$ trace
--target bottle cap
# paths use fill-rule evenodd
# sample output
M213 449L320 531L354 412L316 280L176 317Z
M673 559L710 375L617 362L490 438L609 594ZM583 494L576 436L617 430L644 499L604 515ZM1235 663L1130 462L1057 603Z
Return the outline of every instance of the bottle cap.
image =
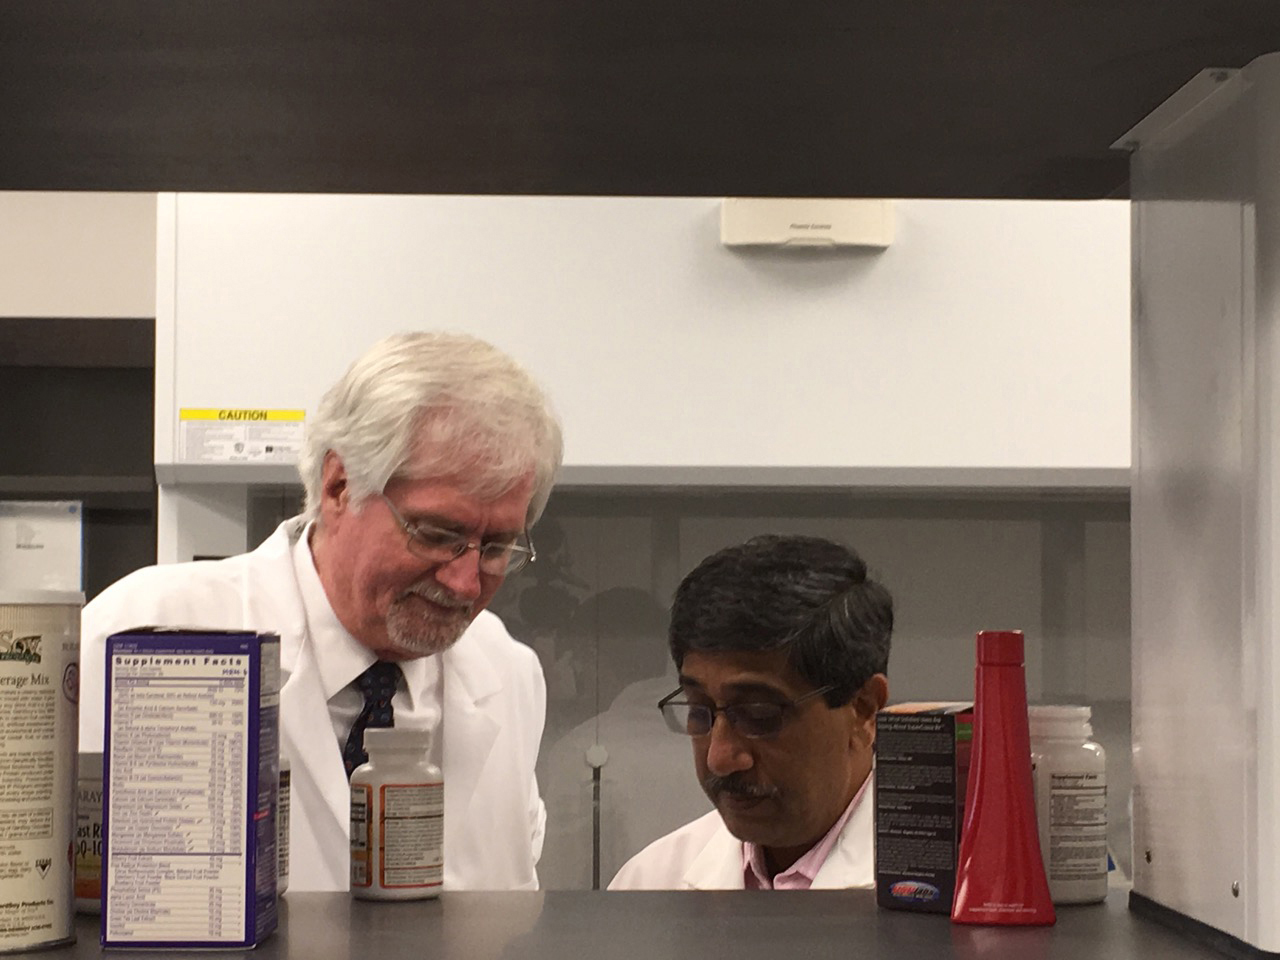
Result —
M1091 711L1090 706L1066 705L1032 705L1028 707L1029 723L1029 731L1032 738L1092 736Z
M1024 661L1024 640L1022 631L979 631L977 635L977 659L979 664L996 665L1022 665Z
M1029 706L1029 717L1050 722L1088 722L1091 718L1091 707L1075 705L1036 704Z
M364 745L367 752L382 750L428 750L432 741L432 734L430 730L390 727L370 727L364 731Z

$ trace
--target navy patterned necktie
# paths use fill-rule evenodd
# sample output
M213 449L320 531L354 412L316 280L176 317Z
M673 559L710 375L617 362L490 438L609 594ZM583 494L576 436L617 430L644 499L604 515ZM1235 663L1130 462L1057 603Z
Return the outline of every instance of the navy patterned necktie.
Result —
M370 727L390 727L394 725L392 701L401 673L398 663L377 661L356 678L355 684L364 696L364 706L353 724L343 751L344 768L349 779L354 769L367 761L367 753L364 748L364 731Z

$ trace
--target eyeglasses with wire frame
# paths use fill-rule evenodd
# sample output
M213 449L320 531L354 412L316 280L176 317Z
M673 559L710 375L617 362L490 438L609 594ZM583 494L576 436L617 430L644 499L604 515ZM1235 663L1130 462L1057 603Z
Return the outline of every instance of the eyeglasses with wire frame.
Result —
M536 550L526 530L512 539L478 541L454 531L427 523L407 521L385 494L380 494L383 500L407 537L407 548L413 555L427 562L438 564L448 563L474 549L479 553L479 570L486 574L500 576L510 575L536 559Z
M827 685L809 692L794 700L770 701L731 704L721 707L673 699L685 692L679 688L661 700L658 705L669 729L676 733L692 736L704 736L710 733L717 714L723 715L735 732L748 739L767 739L777 736L782 730L789 716L803 703L834 689L834 685Z

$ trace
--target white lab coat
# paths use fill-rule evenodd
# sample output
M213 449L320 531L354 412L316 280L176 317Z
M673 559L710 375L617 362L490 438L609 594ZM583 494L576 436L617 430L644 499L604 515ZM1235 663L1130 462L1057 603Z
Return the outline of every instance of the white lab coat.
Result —
M609 884L608 890L742 890L745 886L742 843L727 830L718 812L714 810L650 844L629 860ZM871 783L866 789L814 879L810 889L874 888L874 822Z
M349 887L349 787L323 693L290 552L305 525L302 517L285 521L256 551L222 560L149 567L126 576L85 606L82 619L80 734L81 750L100 750L103 741L105 636L139 625L169 625L278 632L281 638L280 751L291 762L290 890L343 891ZM440 656L443 679L442 771L445 779L445 889L537 889L535 865L542 845L546 817L534 773L545 716L545 681L535 653L511 638L496 615L483 611L454 646Z

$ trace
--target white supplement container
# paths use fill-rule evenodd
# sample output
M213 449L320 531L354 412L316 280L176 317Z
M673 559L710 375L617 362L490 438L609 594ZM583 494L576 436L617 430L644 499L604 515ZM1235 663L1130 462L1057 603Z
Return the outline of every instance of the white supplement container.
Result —
M277 895L282 895L287 891L289 876L289 853L291 766L287 758L282 755L279 761L278 797L276 814L277 836Z
M351 775L351 894L359 899L398 900L431 898L440 894L443 878L443 778L440 770L428 761L432 735L427 731L393 728L367 728L364 743L369 759Z
M80 753L78 758L77 817L75 848L75 905L77 912L96 914L101 913L101 881L103 830L102 802L103 786L102 782L103 762L101 753Z
M74 941L74 848L76 816L80 617L82 593L0 589L0 895L0 953L19 952Z
M1092 738L1091 709L1084 706L1033 706L1028 709L1037 817L1041 849L1052 898L1055 904L1093 903L1105 899L1108 883L1105 751Z

